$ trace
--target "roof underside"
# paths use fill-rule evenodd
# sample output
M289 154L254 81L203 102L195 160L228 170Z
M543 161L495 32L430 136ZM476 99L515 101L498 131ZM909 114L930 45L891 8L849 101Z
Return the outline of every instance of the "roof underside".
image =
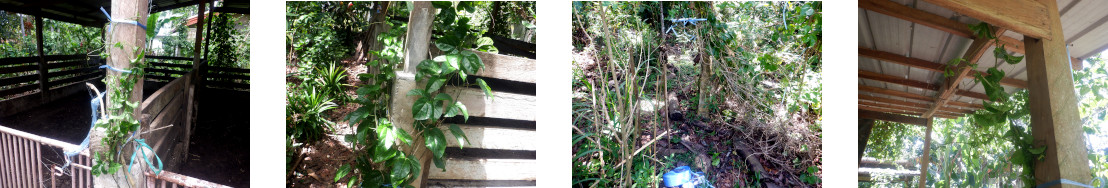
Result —
M45 18L87 26L96 27L101 27L106 22L106 17L100 10L101 6L110 13L111 9L111 0L0 0L0 10L25 14L30 15L39 15ZM198 0L151 0L151 12L157 12L179 8L198 4ZM230 10L227 12L248 13L249 5L249 0L225 0L221 9Z
M880 52L884 52L937 64L944 64L953 59L963 57L973 40L953 33L860 7L858 11L859 41L859 50L870 49ZM1087 58L1105 50L1108 44L1108 15L1108 11L1102 11L1103 7L1108 7L1108 1L1090 0L1059 0L1058 3L1065 35L1071 57L1079 59ZM919 111L927 111L934 99L925 100L919 96L936 99L937 90L918 87L923 84L910 85L882 80L859 77L859 107L863 109L911 115L920 115ZM920 82L934 86L941 86L944 77L942 72L919 67L907 66L902 63L880 60L863 55L859 57L859 74L867 74ZM967 79L962 79L958 87L961 91L951 98L952 103L947 103L948 109L938 111L934 117L952 118L963 116L972 110L978 109L982 101L981 96L973 93L985 93L984 88L967 75ZM948 9L919 0L891 0L897 4L909 7L956 21L963 24L977 24L979 20L958 14ZM1027 76L1024 62L1012 65L1001 62L998 68L1006 73L1007 78L1026 85ZM993 47L988 47L978 62L977 71L985 72L989 68L996 64L997 59L991 53ZM1011 41L1022 46L1023 35L1008 30L1002 35L1018 41ZM1002 86L1009 92L1014 92L1020 88L1011 84ZM914 105L907 105L903 102L917 103L926 106ZM974 103L976 107L966 106ZM1016 55L1022 55L1020 50Z

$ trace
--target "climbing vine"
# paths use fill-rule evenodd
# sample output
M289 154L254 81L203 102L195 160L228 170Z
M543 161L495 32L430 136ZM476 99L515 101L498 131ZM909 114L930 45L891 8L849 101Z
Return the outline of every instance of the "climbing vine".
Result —
M403 23L386 22L381 25L391 29L377 36L377 41L383 44L382 50L369 52L377 58L366 63L369 72L358 77L367 80L369 84L358 86L355 102L363 105L345 117L351 125L357 125L354 133L345 136L345 140L354 144L354 150L359 151L354 165L342 165L333 180L337 181L349 175L353 175L347 186L359 185L363 187L377 187L383 185L395 187L410 187L410 183L419 176L422 166L412 153L413 147L418 147L420 142L433 154L432 160L436 167L445 170L444 154L446 146L446 136L442 129L443 119L462 115L466 121L469 116L466 106L445 91L444 86L454 77L464 80L484 67L480 57L468 49L487 51L494 50L491 39L482 37L482 32L471 32L468 17L457 14L458 10L472 12L474 8L472 2L434 2L433 6L442 10L435 18L436 29L443 32L433 44L445 54L422 61L416 66L415 83L427 83L422 87L407 91L407 95L417 97L412 106L401 106L396 108L410 108L414 121L412 130L403 129L389 120L393 88L397 76L395 72L404 61L403 45L405 41L401 40L407 27ZM458 143L467 143L468 139L458 125L452 124L447 127ZM491 91L483 79L476 78L477 85L491 98Z
M134 117L134 112L140 102L130 101L134 87L143 74L145 50L135 48L132 50L137 53L129 63L131 67L123 71L119 74L110 74L105 78L105 82L108 88L107 101L105 116L94 124L96 127L105 129L105 137L99 142L109 150L105 151L94 151L94 163L92 170L92 175L112 174L122 167L124 159L120 152L126 147L128 143L135 139L134 135L140 127L140 122L138 118ZM124 51L122 44L117 42L114 47ZM110 57L109 53L102 53L102 57Z

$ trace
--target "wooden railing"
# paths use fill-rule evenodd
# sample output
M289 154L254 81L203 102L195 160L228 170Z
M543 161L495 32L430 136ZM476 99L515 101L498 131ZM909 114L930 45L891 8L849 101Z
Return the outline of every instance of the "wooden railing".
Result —
M104 60L98 57L90 57L83 54L77 55L47 55L42 58L38 56L9 58L0 58L0 117L11 115L84 90L83 82L103 78L104 71L97 68L104 64Z
M249 69L234 68L228 67L212 67L204 63L200 69L204 71L199 78L203 78L198 85L207 88L213 88L245 91L249 91ZM163 82L168 82L174 79L179 78L192 71L192 58L182 57L150 56L146 56L150 65L145 69L146 73L146 79L149 80ZM205 62L208 60L201 60Z

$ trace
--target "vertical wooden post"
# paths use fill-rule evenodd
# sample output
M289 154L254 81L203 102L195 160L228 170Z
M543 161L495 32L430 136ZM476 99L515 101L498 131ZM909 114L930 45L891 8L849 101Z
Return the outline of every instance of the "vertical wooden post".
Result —
M43 19L41 16L35 16L36 32L37 51L39 58L38 75L39 73L39 95L41 100L40 104L44 104L49 101L48 93L49 88L48 81L48 71L45 58L44 52Z
M436 13L436 9L432 7L431 2L414 2L410 13L408 26L409 30L406 37L407 39L407 48L405 64L405 72L414 73L419 62L427 59L430 42L432 23Z
M141 50L145 50L146 38L146 31L136 25L115 23L109 34L109 41L105 44L110 55L107 64L115 68L125 70L131 68L131 60L135 59L136 54ZM134 20L145 24L148 13L147 0L113 0L111 9L112 19ZM139 77L133 88L130 99L133 102L142 102L142 89L143 83L142 75L134 75ZM136 107L134 113L134 118L141 118L141 107ZM106 75L120 76L122 73L114 71L106 71ZM122 48L116 47L115 43L119 43ZM110 85L106 87L120 87L117 85Z
M197 3L197 29L195 35L193 61L193 65L192 70L185 81L186 86L187 98L185 124L185 128L186 132L184 138L184 152L188 152L192 128L192 124L194 121L195 86L198 80L200 65L202 62L200 51L201 42L204 31L205 7L205 3L208 1L202 0ZM185 154L183 161L187 161L189 156Z
M871 119L859 119L859 130L858 137L859 135L858 146L858 162L860 165L860 161L864 154L865 150L875 122L875 120Z
M933 125L934 117L930 118L927 118L926 124L926 128L924 144L922 155L920 159L920 166L919 187L922 188L927 187L928 168L930 163L930 155L931 136Z
M413 73L417 71L416 67L419 63L428 57L428 49L430 45L430 40L433 20L437 11L430 2L424 1L418 1L413 3L413 7L409 17L407 40L407 48L404 73ZM424 187L426 177L432 166L431 164L433 155L423 144L423 142L415 142L419 145L413 145L409 148L411 153L414 157L422 166L421 177L416 178L411 184L416 187ZM414 132L415 128L413 123L402 123L397 125L402 129L406 131ZM396 99L401 99L403 95L399 91L395 91L394 95ZM413 78L411 84L418 85ZM397 88L401 87L398 81ZM412 104L403 102L399 104Z
M1081 121L1078 110L1071 69L1056 1L1052 0L1038 0L1045 5L1048 12L1049 39L1038 39L1025 36L1026 55L1029 90L1029 106L1031 118L1031 128L1034 139L1033 147L1046 147L1044 160L1035 160L1035 183L1039 184L1064 179L1085 183L1089 182L1091 178ZM1073 185L1062 185L1068 187Z

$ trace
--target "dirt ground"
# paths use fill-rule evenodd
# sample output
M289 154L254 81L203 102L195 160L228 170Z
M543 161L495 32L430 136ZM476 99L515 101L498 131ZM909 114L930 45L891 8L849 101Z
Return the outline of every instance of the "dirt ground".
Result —
M249 187L249 95L245 92L228 92L224 90L203 89L198 92L200 103L197 126L190 143L189 158L182 167L183 171L178 173L233 187ZM6 117L0 117L0 125L73 144L80 144L88 132L91 121L89 103L92 98L90 94L78 93L26 111ZM56 151L43 149L44 160L50 163L63 163ZM145 88L156 88L156 84L146 84ZM147 95L153 91L147 89Z

